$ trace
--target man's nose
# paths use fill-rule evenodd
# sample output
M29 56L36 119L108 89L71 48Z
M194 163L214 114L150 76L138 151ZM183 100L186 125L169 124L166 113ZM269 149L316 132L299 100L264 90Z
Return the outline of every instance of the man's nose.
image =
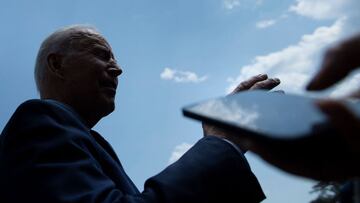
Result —
M112 63L110 67L109 67L107 71L109 74L110 75L113 77L117 77L122 74L123 71L119 65L115 62L113 63Z

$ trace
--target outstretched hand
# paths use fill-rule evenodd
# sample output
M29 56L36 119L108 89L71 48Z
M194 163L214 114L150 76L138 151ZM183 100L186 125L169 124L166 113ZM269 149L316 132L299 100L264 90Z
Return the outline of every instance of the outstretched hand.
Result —
M229 94L235 94L242 91L251 90L261 89L266 90L270 90L279 85L280 84L280 80L277 78L267 78L269 77L265 74L261 74L254 76L249 79L242 82Z
M262 89L265 90L270 90L279 85L281 81L277 78L270 78L265 74L260 74L255 76L254 76L249 79L242 82L230 93L230 95L238 93L243 91L254 90ZM241 140L238 139L238 136L233 134L233 133L221 128L203 123L203 128L204 136L211 135L216 136L227 139L238 145L243 151L247 150L244 144Z

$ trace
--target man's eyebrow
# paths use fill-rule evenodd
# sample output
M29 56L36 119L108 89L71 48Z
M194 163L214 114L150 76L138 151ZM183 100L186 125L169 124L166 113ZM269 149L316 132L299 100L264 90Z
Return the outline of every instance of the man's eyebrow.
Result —
M91 52L107 52L111 53L111 57L112 55L113 57L111 49L106 46L101 45L97 44L93 44L89 46L86 49Z
M115 57L112 51L112 49L107 46L99 44L95 44L97 43L93 44L89 47L90 50L95 51L105 51L110 53L111 57L111 58L115 59Z
M92 44L88 47L91 49L98 49L108 51L110 51L110 48L106 47L108 46L100 45L95 43L93 44Z

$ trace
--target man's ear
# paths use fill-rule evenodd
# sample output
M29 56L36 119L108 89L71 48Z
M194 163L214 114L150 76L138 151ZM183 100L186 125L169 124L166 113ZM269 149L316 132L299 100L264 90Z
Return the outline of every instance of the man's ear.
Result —
M52 53L47 56L47 67L48 67L50 72L54 74L55 76L61 78L59 79L64 79L64 69L62 61L63 59L62 55L54 53Z

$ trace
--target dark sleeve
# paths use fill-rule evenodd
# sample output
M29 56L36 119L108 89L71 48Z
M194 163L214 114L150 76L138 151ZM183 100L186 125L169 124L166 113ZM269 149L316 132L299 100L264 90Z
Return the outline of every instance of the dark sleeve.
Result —
M221 140L210 137L202 139L180 160L146 182L144 191L136 195L125 195L102 170L100 165L94 159L89 149L91 145L83 134L81 127L77 126L76 121L70 116L57 114L52 107L37 103L26 103L19 107L2 134L0 153L1 160L0 171L1 178L0 185L0 202L60 202L82 202L90 203L95 202L108 203L112 202L125 203L142 203L161 202L168 203L214 202L223 198L223 200L230 199L236 196L240 202L258 198L259 186L255 184L256 180L245 162L233 148ZM249 191L254 188L257 192ZM241 197L242 193L247 195ZM64 120L68 125L63 124Z
M219 138L212 136L207 136L199 141L186 153L176 162L157 175L153 177L146 182L145 187L154 188L159 194L164 202L174 202L178 203L185 202L212 202L216 203L223 202L237 202L254 203L261 202L265 196L254 174L252 173L245 157L236 150L233 146Z

